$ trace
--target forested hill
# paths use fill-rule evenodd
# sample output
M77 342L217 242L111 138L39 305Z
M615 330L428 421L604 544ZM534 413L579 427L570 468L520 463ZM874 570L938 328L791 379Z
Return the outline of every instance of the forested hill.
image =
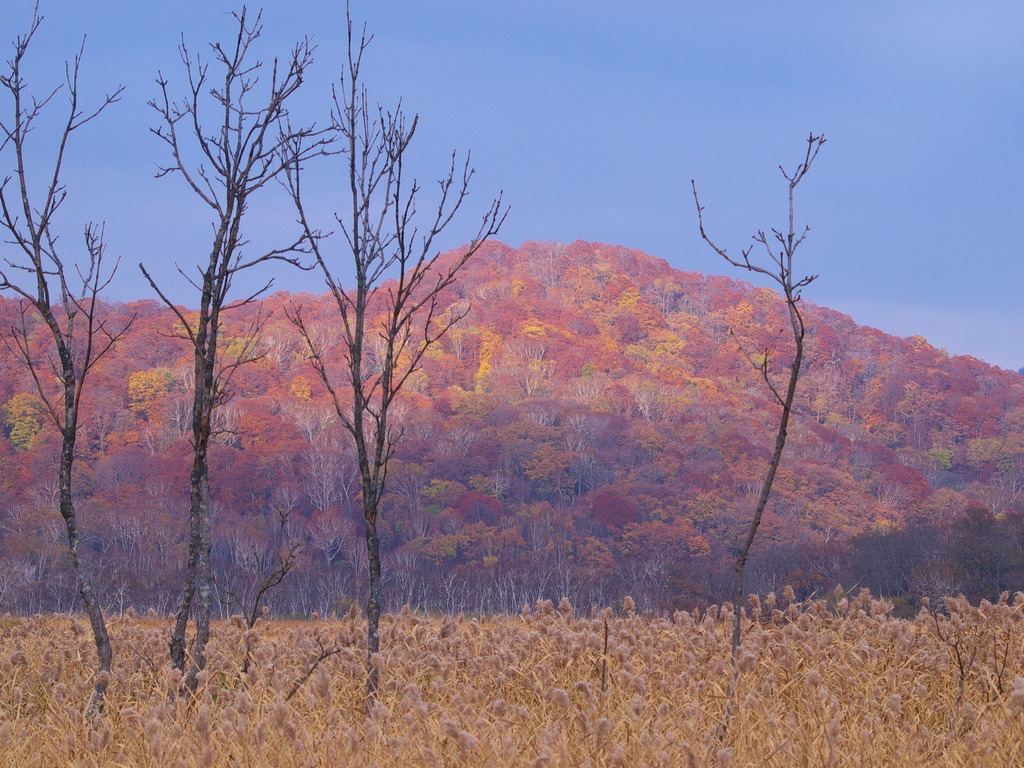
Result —
M752 363L767 351L781 377L789 354L783 304L775 293L731 278L674 270L664 261L623 247L577 242L485 246L443 301L467 315L427 356L408 386L397 416L404 435L392 467L382 526L389 601L445 609L513 610L539 597L571 596L575 605L602 604L629 593L647 608L720 598L733 550L752 509L773 440L778 412ZM859 582L884 593L913 595L941 589L987 595L1019 581L1018 520L1024 500L1024 378L968 357L951 357L919 337L900 340L808 302L808 351L787 449L759 541L752 588L790 583L806 591ZM305 541L298 569L274 595L276 610L335 610L359 590L363 561L352 459L286 309L301 304L311 330L325 340L337 339L333 310L324 296L279 293L230 314L224 336L229 356L262 312L261 359L238 370L211 461L219 583L243 583L271 536L278 513L288 513L290 536ZM174 601L185 548L191 356L175 333L175 315L153 300L109 306L111 314L138 316L130 333L92 375L80 469L82 524L107 603L168 610ZM55 509L54 437L27 375L7 348L0 347L0 467L0 608L31 610L64 607L75 595ZM0 300L0 328L19 321L16 303Z

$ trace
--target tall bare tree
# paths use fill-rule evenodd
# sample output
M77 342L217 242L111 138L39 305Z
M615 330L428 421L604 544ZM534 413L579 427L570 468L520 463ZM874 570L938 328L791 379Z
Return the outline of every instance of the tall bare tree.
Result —
M311 223L302 204L299 163L293 163L288 174L292 193L307 240L337 310L343 364L339 374L299 306L290 315L304 338L313 365L330 396L339 421L352 439L357 459L368 560L369 579L366 611L368 619L367 692L372 699L380 681L373 657L379 651L379 620L382 607L380 542L376 525L391 458L400 435L391 422L392 407L407 380L419 367L424 353L464 316L465 311L444 314L439 302L460 271L488 238L497 233L507 213L499 195L486 210L474 235L455 259L441 263L434 241L452 222L467 197L473 173L468 153L461 164L454 152L446 175L438 181L438 199L430 214L421 218L416 214L422 188L406 177L405 166L419 117L407 120L400 103L393 111L371 102L362 79L363 57L372 40L364 28L357 34L347 7L347 64L333 93L332 128L339 137L345 160L342 182L344 209L334 215L345 244L334 253L327 252L328 239ZM346 266L354 272L354 284L346 288L336 270Z
M126 331L131 321L113 328L103 319L99 297L117 268L104 265L104 226L86 224L82 254L69 260L60 246L55 219L68 194L63 178L65 154L72 136L120 98L121 85L90 111L80 106L78 81L85 41L73 61L65 63L65 83L40 98L30 93L22 65L42 21L37 5L28 31L14 40L14 54L0 78L0 84L10 97L12 107L0 120L0 155L11 160L10 170L0 185L0 225L7 232L9 251L0 267L0 288L20 297L19 320L5 340L28 369L47 414L61 436L58 469L58 508L66 527L68 548L80 595L93 632L98 661L89 713L102 712L112 659L112 650L101 603L79 555L80 540L73 481L82 405L89 373ZM37 172L31 167L27 147L31 135L50 103L59 93L67 96L67 105L47 167ZM41 357L37 345L40 321L49 337L45 357Z
M814 281L817 275L797 277L793 264L796 251L805 240L809 226L797 232L794 214L794 197L796 188L805 177L825 140L824 135L808 135L805 157L791 173L780 166L780 170L788 183L788 224L785 230L771 229L771 235L760 229L753 237L753 243L736 258L720 247L707 235L704 225L703 210L698 198L695 182L691 181L701 237L720 256L733 266L765 277L776 284L785 300L794 346L784 387L779 386L772 372L772 349L767 349L756 359L743 350L749 361L759 372L773 398L781 408L773 451L761 486L754 513L736 557L732 589L732 597L734 608L731 647L732 670L728 690L730 701L735 689L741 640L742 603L744 596L744 575L748 559L782 459L804 354L805 325L800 306L802 289ZM754 251L760 252L761 260L757 260Z
M231 288L237 275L273 261L298 266L307 245L307 235L300 231L294 240L252 253L241 229L253 197L279 178L290 163L300 163L323 151L326 139L312 127L293 128L289 119L288 102L302 85L304 73L312 62L315 48L308 38L297 44L283 63L275 59L267 72L251 51L262 32L260 13L251 19L244 7L234 16L238 31L230 44L213 43L210 47L215 74L210 72L211 63L192 53L182 41L179 50L187 81L186 96L178 102L171 99L168 80L159 74L160 97L149 103L159 117L159 125L151 131L168 146L172 160L158 171L158 177L178 175L211 212L213 238L208 256L200 260L195 273L177 270L198 293L198 313L187 312L173 303L142 264L140 268L153 289L175 313L194 352L194 388L191 421L193 455L190 479L190 535L185 580L170 646L172 666L184 672L187 654L191 658L184 682L187 689L194 690L198 670L204 667L214 589L211 561L210 490L208 456L215 408L230 396L230 379L240 366L256 358L255 347L261 321L254 323L241 352L222 360L220 336L225 313L256 301L273 282L242 298L232 298ZM195 618L195 633L189 654L185 653L187 626L192 612Z

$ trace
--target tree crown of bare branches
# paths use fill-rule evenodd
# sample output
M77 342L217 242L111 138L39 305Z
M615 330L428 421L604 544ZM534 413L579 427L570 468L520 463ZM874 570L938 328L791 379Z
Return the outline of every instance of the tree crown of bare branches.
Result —
M794 255L805 239L810 230L808 225L798 232L795 225L794 200L795 189L807 174L825 140L824 135L808 135L805 157L792 172L788 172L780 164L779 169L788 184L788 227L785 233L775 228L770 228L771 236L762 229L753 236L753 244L742 250L739 258L734 257L712 240L705 230L703 215L704 209L698 198L695 181L690 181L698 218L698 224L701 237L714 251L731 265L752 273L763 275L778 286L785 298L794 337L800 343L805 334L804 320L799 307L803 288L815 281L819 275L811 274L796 278L793 269ZM740 351L759 372L777 403L785 407L785 395L777 387L770 374L771 348L763 350L760 362L740 345ZM762 250L769 267L755 261L754 250Z
M0 118L0 153L12 151L14 171L0 182L0 224L9 236L5 242L13 248L14 254L4 257L0 273L0 290L9 290L22 300L19 325L3 338L28 368L48 415L61 432L74 428L86 375L126 331L132 320L113 330L98 313L98 296L109 285L118 263L104 270L104 226L90 223L84 227L84 257L71 263L79 286L73 289L65 262L58 247L59 235L53 230L57 214L68 194L62 178L66 149L73 134L120 100L124 87L120 85L91 110L84 110L79 103L79 75L84 53L84 39L73 60L65 63L65 81L40 99L30 93L23 68L24 60L43 19L36 5L28 31L14 40L14 53L0 79L0 86L11 96L11 118ZM39 175L44 181L41 204L33 204L32 176L25 149L37 122L55 97L64 90L69 102L58 136L51 167ZM31 347L30 308L45 322L55 344L57 357L50 356L46 365L40 366ZM40 369L49 370L62 385L61 399L55 399ZM52 290L55 281L59 295L55 305ZM25 274L21 282L14 275Z
M170 148L171 162L157 170L157 178L177 173L214 215L214 241L208 264L198 266L198 280L176 265L183 278L222 312L251 303L273 286L273 278L251 294L227 303L233 278L240 272L265 262L280 261L302 268L308 245L305 232L292 241L247 257L244 251L249 242L241 237L241 222L252 195L280 176L287 167L328 151L330 140L329 131L313 124L296 128L291 123L287 102L303 83L305 70L311 65L316 48L308 37L295 45L285 65L274 58L263 98L257 95L264 63L251 57L251 49L262 34L261 12L251 21L245 6L233 15L239 27L232 46L210 43L213 61L222 69L222 79L213 83L209 63L189 49L183 37L178 52L186 73L187 95L177 102L170 97L168 78L158 73L159 97L148 102L158 115L161 123L150 131ZM159 287L142 264L143 275L163 301L174 310L192 344L200 343L195 325ZM208 131L202 119L208 106L217 127ZM187 150L193 141L194 158Z
M825 140L824 136L809 133L805 157L791 174L779 167L788 184L788 226L785 233L773 228L771 238L761 229L753 238L754 244L743 251L739 259L734 258L710 239L704 228L703 209L698 198L695 182L691 182L701 236L710 247L733 266L768 277L781 288L787 307L795 348L785 389L781 391L775 384L770 373L770 348L766 349L760 362L756 361L741 347L741 351L758 371L781 409L773 450L746 533L737 551L732 591L733 607L733 628L731 642L731 670L726 693L727 703L718 731L719 740L724 739L737 705L735 693L739 672L739 653L742 635L742 604L745 568L773 487L784 449L804 352L805 325L799 306L802 288L816 280L815 274L794 279L793 257L809 231L808 226L797 234L794 217L794 190L806 175ZM771 266L762 266L751 259L756 244L762 246ZM773 249L772 240L778 244L778 250Z
M507 214L499 195L487 209L470 244L450 262L441 266L434 241L453 222L465 199L474 173L468 153L461 167L454 151L447 174L438 181L438 203L421 231L416 206L421 189L416 180L406 183L405 158L419 120L407 121L400 102L393 110L372 106L361 78L362 59L372 39L364 27L357 37L349 8L346 4L347 64L333 93L331 128L346 159L345 176L349 207L344 214L335 213L355 274L355 286L346 289L332 268L325 247L330 234L313 227L303 205L301 184L302 164L296 151L285 175L306 241L331 295L341 321L343 375L337 380L328 369L326 351L307 323L301 307L293 306L289 314L305 341L312 364L328 392L339 421L352 438L358 463L370 578L368 590L367 707L378 686L378 672L371 659L379 647L379 618L382 607L379 540L376 525L379 503L386 486L388 467L400 435L390 427L390 406L419 365L427 348L438 341L468 310L451 312L442 318L440 297L489 236L496 234ZM371 339L380 343L376 361L367 360Z
M104 272L104 228L90 223L84 228L85 256L72 262L81 284L80 292L71 289L65 263L57 248L59 238L54 229L54 218L68 194L62 176L65 153L70 137L119 99L123 86L106 96L92 112L80 109L78 81L85 39L72 63L65 63L65 82L68 98L67 114L59 133L50 172L44 175L42 204L34 206L25 147L36 122L62 85L40 100L29 93L21 65L42 21L37 4L27 33L16 38L7 71L0 78L0 85L12 98L12 119L0 122L0 157L11 147L14 155L14 172L0 183L0 226L8 233L15 255L5 256L0 271L0 290L8 290L19 296L19 322L3 340L28 369L44 408L61 435L57 474L59 511L67 532L67 550L78 586L78 592L91 625L97 654L97 670L88 715L98 715L103 709L113 654L101 605L90 578L79 557L79 536L73 477L83 393L89 372L125 333L135 317L113 330L99 314L98 297L118 268L116 262L109 272ZM51 336L45 365L36 357L30 315L39 316ZM56 308L51 297L51 282L57 282L60 297ZM7 192L13 181L17 188L17 201ZM12 274L23 276L23 282L12 278Z
M457 151L452 153L448 173L438 180L438 200L431 216L421 231L417 208L421 187L415 179L407 184L404 159L418 126L418 114L408 121L400 101L392 111L371 102L361 76L364 55L373 39L364 28L357 34L350 12L346 14L348 58L339 83L332 90L331 125L347 158L351 210L334 214L355 271L355 285L347 289L334 271L323 245L332 233L313 227L302 202L300 164L293 162L286 176L315 264L320 270L342 320L345 362L360 369L357 397L361 408L383 428L389 404L419 366L423 353L468 312L468 307L441 320L438 303L442 292L453 284L458 273L488 238L497 233L507 214L500 193L481 218L479 227L460 255L442 269L437 266L436 238L452 223L468 195L474 171L469 152L460 165ZM385 361L379 376L362 372L362 345L366 335L366 313L383 290L385 311L377 332L385 345ZM306 325L300 308L293 308L292 316L307 342L313 363L321 377L329 379L323 355ZM350 433L357 429L346 409L337 407L339 418ZM420 325L422 336L414 341L414 325ZM338 404L338 392L332 389L331 395Z

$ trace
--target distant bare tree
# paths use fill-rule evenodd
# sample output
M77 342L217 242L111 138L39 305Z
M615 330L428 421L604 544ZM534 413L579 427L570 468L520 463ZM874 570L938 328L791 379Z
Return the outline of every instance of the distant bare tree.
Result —
M373 658L379 649L379 619L382 606L380 548L376 521L399 431L389 420L395 400L411 375L419 369L423 354L469 310L443 315L438 304L461 270L487 239L497 233L506 215L500 197L492 201L471 241L452 262L441 264L433 242L448 227L466 199L473 172L468 154L461 165L454 152L447 174L440 180L438 205L420 226L417 210L421 187L406 177L405 165L418 117L408 122L400 104L392 112L370 102L362 77L362 57L373 37L354 33L350 9L346 9L348 56L339 87L335 88L332 123L345 153L344 213L334 215L344 237L344 247L336 256L326 252L327 239L309 220L302 204L299 162L292 164L289 176L292 195L318 268L322 273L338 312L343 372L336 372L326 349L298 306L290 314L305 340L313 366L326 386L337 416L354 443L361 486L361 500L369 563L367 693L372 698L378 686L378 674ZM355 285L345 288L335 271L346 262L354 272Z
M271 590L281 585L290 573L297 567L302 543L291 534L290 518L293 508L274 505L273 511L277 518L269 534L269 541L264 542L254 541L239 542L233 549L232 562L230 566L240 572L240 578L234 581L225 580L218 584L222 593L222 601L240 610L247 628L252 629L259 619L264 601ZM247 647L242 670L243 674L247 672L253 660Z
M67 262L54 223L68 192L62 179L66 149L73 135L120 98L121 86L105 97L94 110L86 111L79 105L79 74L85 43L72 61L65 64L65 83L41 98L30 94L23 70L24 59L42 20L36 6L28 32L14 39L14 54L0 78L0 85L11 97L11 111L0 120L0 151L13 167L0 184L0 224L7 233L11 256L5 256L0 271L0 288L20 297L20 320L4 340L28 369L47 414L61 436L56 505L67 529L67 544L80 595L93 632L98 658L97 670L89 713L102 712L112 659L112 650L100 601L79 556L80 541L73 486L76 446L87 379L96 364L126 332L131 321L112 328L100 315L99 293L106 288L118 265L104 266L104 228L90 223L84 229L84 254ZM68 99L67 108L48 169L38 175L29 168L28 138L51 100L63 91ZM50 339L43 359L36 344L37 323L41 321Z
M698 198L695 182L691 182L701 236L710 247L730 264L741 269L767 277L779 287L786 303L794 345L794 352L784 390L778 387L771 371L772 349L767 349L756 359L744 350L745 355L758 371L781 410L773 452L761 486L754 513L735 562L732 595L734 610L731 649L732 668L728 691L731 704L738 672L745 567L781 461L804 353L805 327L800 305L802 289L814 281L816 274L797 278L792 268L795 252L803 242L809 230L796 231L794 220L794 194L796 188L806 175L825 140L823 135L814 136L812 132L808 137L805 157L791 173L779 167L788 184L788 225L784 232L773 228L770 235L760 229L753 238L754 244L741 252L740 258L735 258L713 242L705 231L702 208ZM753 260L755 248L763 249L764 265Z
M225 567L237 570L239 578L227 579L218 584L222 593L222 602L240 611L248 629L252 628L258 620L268 592L281 584L296 567L303 544L292 535L290 521L292 510L275 505L272 509L277 519L270 526L266 541L245 539L233 543L231 560Z
M239 367L257 358L255 347L262 320L256 320L239 352L222 361L220 338L224 313L255 301L273 282L245 297L233 300L230 290L237 275L273 261L297 266L307 244L307 235L301 232L289 243L248 254L241 226L254 196L280 177L290 162L300 163L325 150L325 139L313 127L292 128L287 104L302 84L304 73L313 60L314 47L308 38L297 44L282 65L275 58L260 96L262 62L253 60L251 49L262 33L260 13L252 20L244 7L236 15L237 35L230 45L214 43L210 46L219 79L211 78L210 64L181 44L179 49L187 80L186 98L172 101L168 80L159 74L160 97L149 103L159 117L159 125L151 131L168 146L172 159L156 176L178 175L210 210L214 234L208 257L200 260L196 275L177 270L198 293L198 313L187 312L173 303L141 263L139 267L155 292L175 313L194 352L194 392L191 415L193 456L190 480L190 535L185 581L170 646L172 667L184 671L186 663L186 633L190 615L194 612L196 626L185 687L194 690L197 672L205 665L204 649L209 637L213 590L208 449L214 431L213 411L230 397L230 380ZM205 127L208 113L213 129Z

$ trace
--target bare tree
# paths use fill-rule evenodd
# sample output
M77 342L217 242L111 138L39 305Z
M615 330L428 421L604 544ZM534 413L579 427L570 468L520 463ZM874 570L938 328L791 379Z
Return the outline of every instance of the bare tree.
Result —
M346 9L348 62L334 91L332 126L339 137L346 161L343 179L345 213L334 215L344 237L344 247L336 256L326 252L327 237L310 223L302 204L299 163L293 163L288 177L304 232L339 315L342 365L339 373L299 306L290 315L306 342L311 360L330 396L338 419L353 441L357 459L369 567L367 693L372 698L379 683L373 657L379 649L379 620L382 604L380 551L377 524L380 501L385 490L389 463L400 435L390 420L395 401L409 377L419 369L424 352L465 315L466 309L445 314L439 302L460 271L488 238L497 233L507 213L499 197L491 202L469 244L453 260L442 262L434 245L436 237L450 225L466 198L474 171L468 154L461 165L455 152L446 175L439 180L437 207L423 220L416 214L421 188L406 178L405 165L418 118L407 121L400 103L393 111L371 103L362 80L362 59L373 36L354 32L350 9ZM355 274L355 285L344 288L336 270L346 262Z
M106 268L103 225L89 224L84 228L84 250L81 256L66 262L54 221L68 194L62 177L67 146L73 135L121 97L121 85L89 112L80 106L78 81L85 41L73 61L65 63L65 82L40 99L29 92L23 69L24 58L42 21L36 6L28 32L14 40L14 54L0 78L0 85L11 97L12 110L0 120L0 152L11 158L13 168L0 184L0 224L7 233L11 256L5 256L0 271L0 288L20 297L19 320L4 340L30 372L46 413L61 435L57 506L66 526L68 549L79 592L93 632L98 661L89 713L102 712L113 656L102 608L90 577L79 557L79 535L73 481L82 405L89 373L127 330L132 320L112 328L102 316L99 295L107 286L118 265ZM37 176L29 167L27 143L52 98L63 92L68 97L67 108L47 170ZM45 359L41 359L35 341L40 321L49 337Z
M239 610L247 628L252 628L259 619L266 597L270 591L281 584L296 567L302 544L292 534L290 520L292 510L274 505L273 512L277 518L275 522L267 521L269 530L255 536L250 533L229 532L226 539L231 552L223 564L224 573L216 582L221 595L221 602L225 607Z
M297 567L302 543L291 534L290 519L293 509L274 504L273 509L277 519L269 532L269 541L249 541L236 543L229 566L240 572L240 578L232 584L227 577L218 584L222 593L222 601L240 610L247 629L252 629L259 619L264 602L269 592L282 584L289 574ZM247 672L253 660L247 647L242 670L243 674Z
M195 632L185 686L193 691L197 673L205 664L204 648L209 637L213 591L208 450L214 428L213 411L230 397L230 380L239 367L257 358L255 347L262 319L255 320L240 353L222 361L220 338L224 313L256 301L272 283L240 299L230 298L234 278L255 267L277 261L298 266L308 240L304 232L285 244L249 253L241 228L253 197L278 178L290 162L300 163L325 150L325 138L312 127L292 128L287 105L302 83L304 72L312 62L314 47L308 38L297 44L283 63L275 59L267 74L250 49L262 33L260 13L251 20L244 6L235 16L238 32L231 44L212 43L210 47L218 78L211 75L210 64L181 44L179 50L188 83L185 99L172 101L168 79L158 74L160 97L149 103L159 117L159 125L151 131L168 146L172 159L156 176L178 175L210 210L214 234L208 257L201 260L194 275L179 266L178 271L198 293L198 313L187 312L173 303L141 263L140 268L153 289L175 313L194 352L194 392L191 415L193 453L189 505L190 536L185 581L170 645L172 667L184 671L186 663L186 633L190 615L194 610ZM267 81L261 89L261 75L268 75Z
M782 407L773 452L761 486L753 516L735 561L732 595L734 609L731 648L732 669L727 694L731 702L738 673L745 568L780 464L787 437L787 432L804 354L805 324L799 305L802 289L814 281L817 275L796 277L793 270L793 262L796 251L806 238L809 228L796 232L794 220L794 195L796 188L806 175L825 140L823 135L816 136L812 133L808 137L805 157L791 173L779 167L788 184L788 225L785 232L772 228L770 235L760 229L753 238L753 244L741 252L740 258L733 257L711 240L704 229L703 210L698 198L695 183L691 182L701 236L708 245L731 265L766 277L775 283L781 291L787 307L794 347L784 390L778 386L771 370L772 350L767 348L756 359L744 350L744 354L759 372L774 400ZM763 250L764 261L760 264L754 260L754 249Z

